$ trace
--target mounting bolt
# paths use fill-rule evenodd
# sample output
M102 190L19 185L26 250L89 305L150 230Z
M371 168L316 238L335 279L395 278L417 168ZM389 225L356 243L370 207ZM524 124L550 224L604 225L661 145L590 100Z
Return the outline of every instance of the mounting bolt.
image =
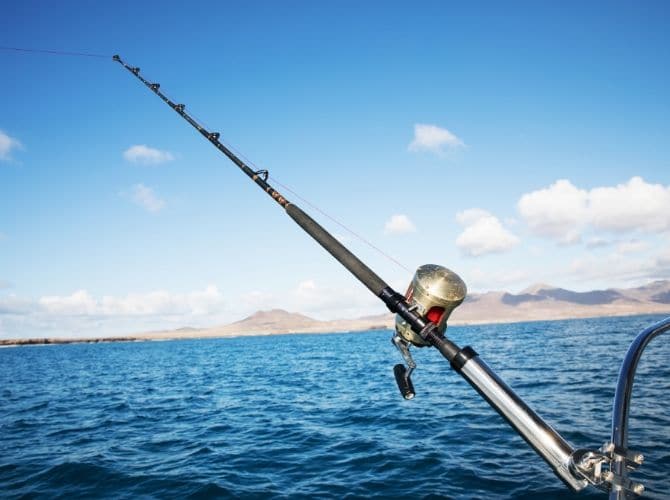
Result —
M638 453L634 455L633 460L636 463L641 465L644 460L644 456L642 453Z
M644 491L645 489L643 484L639 483L633 483L631 488L634 494L635 493L637 495L641 495Z

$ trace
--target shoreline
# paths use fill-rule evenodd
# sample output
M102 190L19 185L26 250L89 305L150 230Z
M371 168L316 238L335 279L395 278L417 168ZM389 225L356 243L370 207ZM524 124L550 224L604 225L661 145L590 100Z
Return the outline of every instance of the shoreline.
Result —
M369 331L392 330L393 324L379 325L357 329L338 329L326 330L313 327L288 329L281 328L274 331L263 331L215 332L216 328L207 328L190 330L186 333L178 330L144 333L131 336L126 335L97 337L39 337L19 339L0 339L0 348L73 344L94 344L99 343L163 341L184 340L194 340L224 338L256 337L288 335L330 334L353 333L364 333ZM641 316L657 316L670 315L670 311L665 312L629 312L617 314L567 317L540 319L533 318L529 319L481 320L456 320L448 325L452 327L458 327L546 322Z

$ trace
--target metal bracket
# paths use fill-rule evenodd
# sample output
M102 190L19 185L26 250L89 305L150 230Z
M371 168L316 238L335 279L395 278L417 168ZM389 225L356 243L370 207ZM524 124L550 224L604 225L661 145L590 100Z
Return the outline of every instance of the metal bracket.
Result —
M620 475L615 473L612 464L616 462L625 462L625 471L637 469L644 460L643 454L632 450L626 450L615 447L613 443L607 442L598 451L579 449L572 454L570 468L574 475L585 479L591 484L604 491L622 491L636 495L641 495L644 491L644 486L629 479L626 474Z
M637 469L644 462L644 456L642 453L627 449L624 449L617 447L611 442L607 442L601 447L600 451L608 455L613 459L625 461L628 469L633 470Z

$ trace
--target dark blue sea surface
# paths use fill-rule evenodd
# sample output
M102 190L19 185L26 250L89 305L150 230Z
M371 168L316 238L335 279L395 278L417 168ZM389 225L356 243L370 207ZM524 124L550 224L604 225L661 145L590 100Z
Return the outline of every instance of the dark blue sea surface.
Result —
M290 497L295 498L576 498L549 468L433 349L414 350L419 366L414 377L417 399L405 402L398 393L391 368L401 359L390 343L390 331L371 331L361 333L281 336L154 342L54 345L0 349L0 497L53 498L93 497L130 498ZM579 320L449 328L448 334L460 345L470 345L542 416L577 447L596 448L609 439L612 401L619 366L628 346L638 332L661 317L639 316L627 318ZM653 339L640 363L632 402L630 446L644 453L647 460L634 477L645 484L648 498L670 498L670 334ZM578 498L605 498L604 494L590 487Z

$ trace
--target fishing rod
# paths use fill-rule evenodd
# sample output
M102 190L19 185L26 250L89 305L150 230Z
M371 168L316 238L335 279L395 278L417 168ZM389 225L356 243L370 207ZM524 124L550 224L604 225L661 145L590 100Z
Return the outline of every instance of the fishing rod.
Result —
M293 220L346 268L374 294L384 302L390 311L399 315L422 340L425 344L434 346L450 361L454 360L461 351L456 345L443 336L434 322L428 321L413 307L407 302L404 296L395 291L367 266L319 224L303 211L294 203L289 202L284 196L268 183L269 174L267 170L253 170L228 148L219 141L220 133L209 131L186 112L184 104L174 103L160 91L160 84L147 81L140 74L140 68L129 66L118 55L114 55L113 60L121 64L167 104L228 158L274 200L278 203ZM443 299L445 306L442 311L443 321L445 325L449 314L464 300L466 292L465 284L456 274L449 271L445 276L449 295ZM411 380L408 373L403 382L403 394L413 394Z
M656 336L670 330L670 318L642 332L630 347L620 372L613 412L612 440L598 450L576 449L538 415L483 361L471 346L460 347L446 337L447 320L454 309L464 301L467 291L466 285L456 273L444 267L430 264L420 266L415 273L405 295L398 293L325 229L295 204L287 199L268 182L269 174L267 170L253 170L219 140L221 134L207 129L186 112L186 105L172 101L160 91L160 84L146 80L140 73L140 68L128 65L119 55L114 55L113 60L119 63L169 106L230 160L261 189L283 208L289 217L349 271L396 315L395 329L392 341L407 364L394 365L394 374L399 389L404 399L413 399L416 393L410 376L416 365L410 353L410 347L435 347L450 363L451 367L465 379L517 432L550 466L558 477L575 492L581 490L590 484L609 492L611 499L623 500L630 495L640 495L644 489L641 484L632 482L628 477L628 472L643 463L643 455L627 449L627 424L633 380L638 360L649 341Z

